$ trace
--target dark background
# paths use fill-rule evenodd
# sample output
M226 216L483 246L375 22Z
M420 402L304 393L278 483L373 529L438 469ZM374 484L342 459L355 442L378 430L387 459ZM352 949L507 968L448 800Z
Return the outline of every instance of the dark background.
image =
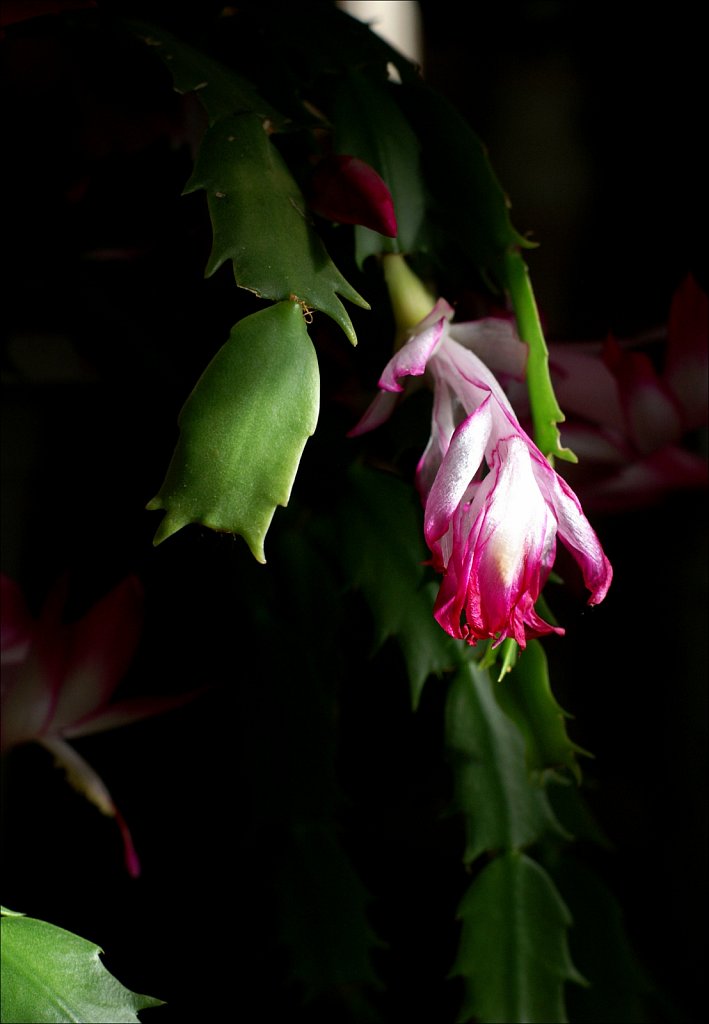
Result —
M87 936L107 949L106 964L125 984L169 1001L144 1019L203 1020L257 1005L248 1018L338 1019L328 1004L296 1014L293 990L284 983L287 956L272 934L267 841L249 846L258 760L245 709L262 709L262 724L287 690L263 675L274 641L266 632L253 634L251 594L279 586L278 566L256 567L240 542L191 528L154 551L155 516L142 510L159 485L181 401L234 320L255 307L250 298L236 295L229 272L201 280L210 240L202 196L179 197L191 164L184 148L164 144L180 117L164 77L113 54L107 62L80 50L46 21L3 39L5 175L1 204L5 257L2 569L22 580L35 611L53 579L70 566L77 613L132 570L146 582L146 635L123 691L170 693L216 683L209 695L168 716L81 742L80 750L100 771L132 825L145 870L137 883L124 876L115 826L74 795L39 748L14 751L5 774L3 850L7 904ZM508 3L459 5L423 2L426 78L459 106L485 141L498 176L511 198L513 224L541 244L527 259L550 340L626 335L663 324L674 289L690 270L706 288L706 169L699 152L705 111L699 97L699 28L689 5ZM703 1004L706 898L706 494L682 494L647 508L594 521L617 574L607 601L589 615L569 600L566 639L547 642L555 692L573 717L571 736L596 756L584 765L586 797L613 848L586 854L619 899L629 934L654 992L646 1018L656 1022L698 1021ZM340 737L345 791L359 809L349 820L351 848L373 894L372 917L397 950L385 964L392 1020L438 1019L455 1012L456 986L443 980L456 945L450 925L463 879L456 858L458 834L437 822L448 780L440 762L441 687L429 682L419 714L412 717L396 652L387 648L373 667L366 658L367 625L355 620L349 633ZM351 425L348 410L332 409L306 452L302 479L316 479L337 433ZM294 683L306 657L284 601L281 633ZM289 513L278 511L274 535L293 524ZM226 1003L224 979L234 980L238 995ZM234 643L250 653L233 669ZM342 356L323 367L337 379ZM263 724L263 742L279 745ZM142 4L146 16L166 9Z

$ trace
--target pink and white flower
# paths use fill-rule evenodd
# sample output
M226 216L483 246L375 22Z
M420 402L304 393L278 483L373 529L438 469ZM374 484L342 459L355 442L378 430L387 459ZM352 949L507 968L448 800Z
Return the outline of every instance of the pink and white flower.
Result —
M509 320L491 318L459 324L450 323L454 311L445 300L439 300L427 317L417 325L386 366L379 382L380 393L350 435L358 435L379 425L390 415L403 389L402 378L431 374L434 396L431 436L417 467L417 484L425 508L424 530L435 568L444 574L434 609L435 618L448 633L473 645L480 639L492 639L494 647L510 636L524 647L529 638L563 630L544 621L534 608L555 561L557 536L574 556L590 594L589 605L601 602L613 578L611 566L573 491L556 472L522 428L503 389L478 352L494 367L522 377L527 353Z
M66 581L59 583L48 597L37 621L31 617L20 587L6 575L0 573L2 678L0 693L2 709L0 749L4 753L21 744L36 742L46 748L66 773L69 781L105 814L115 819L122 835L126 868L133 877L140 873L140 865L129 830L102 778L66 740L105 731L176 707L193 698L194 694L149 698L135 698L111 703L111 697L135 656L143 624L143 592L138 578L128 577L75 622L65 623L62 617L66 596Z

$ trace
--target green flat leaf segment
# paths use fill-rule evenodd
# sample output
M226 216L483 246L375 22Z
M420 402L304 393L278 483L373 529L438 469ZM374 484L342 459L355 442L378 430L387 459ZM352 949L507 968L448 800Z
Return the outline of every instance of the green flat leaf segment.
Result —
M379 989L381 985L370 960L373 949L384 944L375 935L367 919L368 893L341 845L331 824L313 822L293 826L275 871L274 886L281 909L280 936L290 955L292 977L302 984L306 1000L336 987L363 984Z
M286 506L305 444L316 428L319 406L319 373L316 355L307 331L299 304L283 301L245 318L232 329L229 339L205 370L179 415L179 439L160 492L146 507L166 511L155 537L156 545L189 523L198 522L212 529L242 535L258 561L265 561L264 540L277 505Z
M208 276L229 259L233 262L236 284L272 301L295 299L325 313L337 322L354 345L357 341L352 323L337 295L368 309L369 305L338 271L307 217L305 200L269 135L286 122L245 80L216 61L165 32L150 26L131 22L130 28L153 48L170 70L177 92L195 92L207 112L210 123L199 150L194 171L185 191L206 190L214 235L213 247L206 271Z
M43 921L4 911L0 919L2 979L0 1020L5 1024L44 1024L48 1022L86 1022L90 1024L139 1024L138 1011L163 1004L161 1000L131 992L106 970L99 958L102 949L83 938Z
M523 738L516 726L501 710L495 698L489 673L472 662L462 667L450 685L445 712L446 747L453 772L455 809L463 815L466 840L463 862L470 864L483 853L519 850L532 844L547 834L566 835L554 814L545 791L530 776L525 761Z
M209 277L227 260L232 260L237 285L274 301L294 299L331 316L342 328L352 343L356 344L356 336L347 312L338 298L338 294L364 308L369 308L367 303L349 284L331 261L323 244L307 217L305 200L257 114L223 116L208 128L199 152L193 174L185 189L186 194L203 188L206 192L214 236L213 246L206 270Z
M403 87L403 97L411 121L420 141L425 180L432 197L431 212L444 231L447 246L458 252L463 260L492 276L498 286L504 285L506 277L504 265L505 254L513 247L533 245L515 230L511 223L507 198L491 166L485 147L468 122L445 97L421 83L411 83Z
M565 768L580 782L581 774L576 755L588 753L569 739L565 724L566 714L555 699L551 690L545 653L539 640L531 640L511 671L503 676L494 687L494 695L500 707L517 724L525 739L527 765L530 771L539 773Z
M157 26L129 20L126 26L160 57L171 74L175 90L182 94L196 92L209 117L210 123L225 115L243 112L253 112L270 121L274 127L283 125L286 119L275 110L257 91L252 84L227 67Z
M473 1019L483 1024L562 1024L567 1020L564 1002L564 984L568 981L584 983L570 959L567 934L571 921L569 912L550 878L538 864L523 854L510 852L493 860L480 874L466 892L459 910L462 926L461 941L452 974L464 977L465 993L458 1020L462 1022Z
M386 183L391 193L397 221L398 235L394 240L362 226L355 229L356 259L360 268L368 256L380 253L415 252L422 227L425 208L424 186L420 166L419 142L408 120L393 97L393 91L398 87L352 70L340 85L335 106L335 145L338 152L359 157L375 169Z
M426 679L432 674L439 675L457 665L464 652L437 624L432 613L436 583L426 581L424 565L427 555L422 541L421 520L416 511L416 499L410 487L395 477L356 465L351 468L342 521L342 553L352 585L360 588L371 609L375 624L377 647L392 635L396 637L405 659L411 690L412 707L416 708Z

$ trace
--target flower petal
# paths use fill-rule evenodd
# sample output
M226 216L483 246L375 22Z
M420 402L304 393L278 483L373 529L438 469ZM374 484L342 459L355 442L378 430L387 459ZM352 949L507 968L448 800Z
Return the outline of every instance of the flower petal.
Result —
M499 463L489 475L495 475L494 485L488 490L473 563L466 611L470 628L479 636L497 636L496 644L511 635L524 648L526 640L525 626L530 626L536 634L541 627L546 632L553 630L536 615L534 607L554 561L556 524L536 483L528 446L520 436L501 440L497 449Z
M625 421L616 379L602 358L602 345L598 343L553 343L549 346L550 356L550 367L555 393L561 407L567 416L580 417L590 422L624 431Z
M488 317L477 320L452 323L449 328L449 335L455 342L474 353L488 367L495 372L503 373L520 380L524 380L529 350L528 346L520 339L513 321L497 317Z
M569 486L553 469L541 453L535 452L533 460L534 474L541 491L556 515L558 534L581 568L585 584L591 595L588 600L590 605L598 604L605 597L612 580L613 572L609 561L605 555L598 538L583 512L578 498Z
M681 418L676 400L658 376L646 353L623 351L614 338L608 337L604 347L604 359L617 381L629 437L639 452L646 454L666 443L678 440L682 431Z
M207 691L207 686L182 694L158 697L140 697L114 703L62 729L62 736L69 739L85 736L120 727L181 707Z
M63 681L58 694L51 727L52 731L59 732L102 707L108 700L124 675L135 654L143 624L143 590L138 578L131 576L124 580L92 607L82 619L68 628L69 640Z
M103 814L116 819L123 841L125 866L131 876L136 878L140 873L140 865L130 832L122 816L118 811L111 795L103 781L90 764L75 751L75 749L58 737L44 737L39 741L53 756L56 764L64 770L71 785L97 807Z
M356 437L378 427L388 420L399 400L397 395L387 391L379 391L357 424L347 432L347 437Z
M431 435L417 466L416 475L416 485L423 503L425 503L434 480L450 444L456 425L454 417L453 399L450 390L442 380L434 389Z
M444 317L440 317L423 329L411 335L406 342L394 355L387 364L379 380L379 387L384 390L394 392L399 392L403 391L403 385L399 383L399 378L407 376L419 376L424 373L429 359L435 350L440 340L447 321Z
M425 536L429 547L433 549L437 541L446 533L456 510L481 464L490 433L491 419L490 396L456 429L433 483L426 502L424 521Z
M474 644L481 639L492 638L496 647L509 636L524 647L528 638L551 632L563 633L562 629L546 623L537 615L534 606L554 560L556 524L536 486L525 441L522 437L512 437L498 443L493 467L481 484L469 509L460 509L454 523L451 552L434 610L435 619L452 635Z

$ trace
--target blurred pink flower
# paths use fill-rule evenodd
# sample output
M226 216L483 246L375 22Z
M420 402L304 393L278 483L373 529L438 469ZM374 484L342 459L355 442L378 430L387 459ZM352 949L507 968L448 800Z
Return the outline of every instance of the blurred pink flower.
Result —
M646 352L639 350L644 339L619 341L611 336L604 342L550 344L550 365L555 391L567 419L561 426L562 442L570 447L579 457L578 465L565 464L561 471L588 507L605 512L649 503L676 489L705 487L709 481L706 458L689 450L681 441L688 433L706 425L709 417L709 298L689 275L675 291L669 314L663 365L660 373Z
M522 375L527 352L507 320L493 318L456 324L449 323L454 311L443 299L438 301L429 315L411 331L407 339L386 366L379 381L380 393L350 435L361 434L385 421L403 389L401 378L431 373L434 395L431 435L417 469L417 484L425 506L424 530L435 568L444 574L434 608L435 618L448 633L473 645L480 639L492 639L495 647L510 636L523 648L529 638L563 630L542 620L534 608L555 561L557 535L579 564L593 605L604 599L613 571L575 496L522 428L503 389L478 352L512 374Z
M3 753L21 744L35 741L46 748L66 773L69 781L105 814L116 819L123 839L125 864L132 877L140 874L140 865L128 827L98 773L65 741L110 729L177 707L195 694L150 698L135 698L111 703L111 697L134 657L143 625L143 590L138 578L129 576L74 623L62 622L67 586L63 580L50 593L37 621L31 617L21 590L13 580L0 573L2 678L0 690L2 713L0 748Z

